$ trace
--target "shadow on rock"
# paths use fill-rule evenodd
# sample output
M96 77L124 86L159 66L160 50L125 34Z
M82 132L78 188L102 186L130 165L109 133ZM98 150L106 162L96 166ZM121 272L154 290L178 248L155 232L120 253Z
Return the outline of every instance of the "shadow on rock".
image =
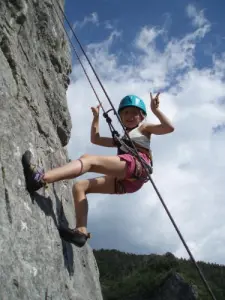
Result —
M53 190L56 202L56 208L57 218L54 212L52 201L50 197L46 197L37 193L38 192L34 192L32 196L32 201L37 203L40 209L44 212L46 216L51 216L57 229L59 225L63 224L68 227L68 221L67 221L64 213L62 204L55 190L54 185L53 186ZM69 243L61 239L64 261L64 265L67 269L70 276L73 276L74 272L73 256L73 252L72 245Z
M45 213L46 217L47 216L53 217L52 218L56 227L58 227L57 223L57 219L53 209L52 201L50 197L46 197L35 192L32 196L32 201L37 203L37 204L41 210Z
M71 244L61 239L62 243L63 252L64 260L64 264L67 269L70 276L73 276L74 272L74 264L73 249ZM53 190L56 202L56 209L58 221L58 225L61 226L65 227L69 227L69 224L67 220L64 212L62 203L59 198L57 194L53 183Z

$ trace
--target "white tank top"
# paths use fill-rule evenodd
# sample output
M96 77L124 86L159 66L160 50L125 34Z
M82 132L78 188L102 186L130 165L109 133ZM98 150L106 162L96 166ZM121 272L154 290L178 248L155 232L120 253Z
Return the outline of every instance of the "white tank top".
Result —
M142 134L139 129L141 125L142 125L144 121L142 121L139 125L128 133L129 136L133 142L134 142L141 147L146 148L144 149L150 150L150 137L148 137ZM121 150L123 150L122 148L121 146Z

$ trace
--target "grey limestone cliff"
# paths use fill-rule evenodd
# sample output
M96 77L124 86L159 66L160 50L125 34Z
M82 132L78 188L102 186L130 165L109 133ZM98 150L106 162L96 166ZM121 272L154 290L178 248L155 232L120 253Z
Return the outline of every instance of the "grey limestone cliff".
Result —
M32 197L26 190L21 159L23 153L28 149L32 151L35 161L40 163L47 169L64 164L68 161L66 146L70 137L71 123L66 100L66 92L69 82L69 75L71 71L69 47L62 27L54 10L51 0L6 0L0 2L0 152L0 226L1 230L0 241L0 300L26 299L33 300L40 299L65 300L70 299L83 300L102 299L97 265L91 249L88 245L80 249L62 241L59 236L56 225L61 222L74 226L75 217L71 191L72 182L66 181L53 184L46 191L41 190ZM61 0L60 3L63 8L65 2ZM58 0L53 4L57 6Z

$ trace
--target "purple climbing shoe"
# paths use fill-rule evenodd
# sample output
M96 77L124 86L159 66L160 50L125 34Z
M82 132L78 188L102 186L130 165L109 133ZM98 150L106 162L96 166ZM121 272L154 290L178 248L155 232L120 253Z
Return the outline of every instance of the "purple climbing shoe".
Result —
M28 150L23 154L22 159L22 163L23 165L26 182L26 186L27 190L31 193L36 191L45 186L46 186L46 184L42 178L43 178L44 174L44 169L35 165L31 164L31 160L32 156L31 152Z

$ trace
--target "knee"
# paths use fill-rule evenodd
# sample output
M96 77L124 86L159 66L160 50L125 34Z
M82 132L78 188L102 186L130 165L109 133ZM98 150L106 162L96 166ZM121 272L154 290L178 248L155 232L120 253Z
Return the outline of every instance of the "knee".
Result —
M90 155L88 154L84 154L79 158L81 159L85 159L90 157Z
M89 172L90 170L90 169L97 160L97 157L92 155L87 154L83 154L79 159L80 159L82 165L82 169L83 167L86 171L87 168Z
M87 180L80 180L82 181L78 181L74 183L73 188L72 190L74 191L72 192L76 194L82 192L86 192L86 191L88 187L86 181Z
M98 160L98 156L87 154L83 154L80 158L80 160L87 162L91 164L94 162Z

